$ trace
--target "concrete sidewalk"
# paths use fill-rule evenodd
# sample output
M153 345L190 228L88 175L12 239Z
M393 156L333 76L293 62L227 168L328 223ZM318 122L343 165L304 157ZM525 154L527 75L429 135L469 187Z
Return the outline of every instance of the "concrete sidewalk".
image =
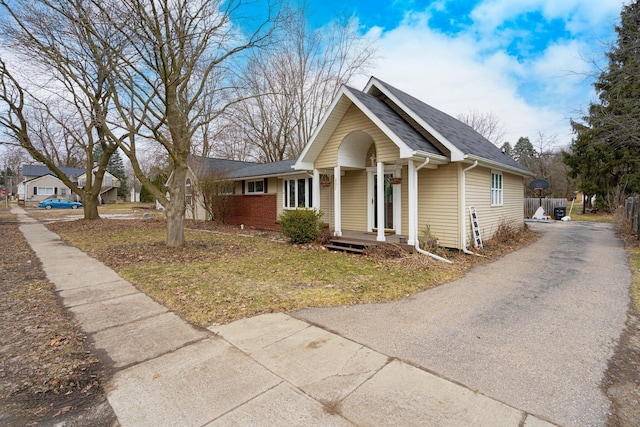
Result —
M354 342L284 314L267 314L204 330L192 326L142 293L103 264L61 241L59 236L28 216L22 208L14 207L11 211L19 216L21 230L41 262L49 280L54 284L64 306L71 311L82 329L91 339L96 351L114 368L115 374L106 388L108 399L122 426L318 425L495 426L551 426L547 422L440 377L423 369L386 356Z

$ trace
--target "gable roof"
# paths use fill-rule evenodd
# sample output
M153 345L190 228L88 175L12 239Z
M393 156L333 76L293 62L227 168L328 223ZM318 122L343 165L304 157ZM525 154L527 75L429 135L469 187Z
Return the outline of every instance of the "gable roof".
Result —
M291 169L296 160L287 160L269 163L262 163L202 157L194 155L190 155L188 160L189 166L194 174L200 179L205 177L216 171L226 172L229 178L233 179L256 178L272 176L280 176L290 174L298 174L301 172Z
M28 165L24 164L26 165L22 165L22 175L25 177L38 177L43 176L48 174L56 177L56 174L52 171L45 165ZM60 167L59 169L67 176L70 178L76 178L86 172L84 168L78 168Z
M456 150L463 158L470 157L480 160L485 160L519 170L530 175L530 171L521 165L468 125L400 90L372 76L367 86L369 93L386 95L389 99L429 131L446 147L452 150L452 160L455 160Z
M295 165L295 169L311 169L315 160L324 147L351 105L355 105L385 133L400 149L400 158L423 157L430 157L433 164L441 164L447 161L457 162L478 160L489 166L501 168L525 176L534 175L468 125L402 91L372 77L363 92L346 86L341 88L319 125L314 132Z
M413 150L436 155L443 155L443 153L430 142L395 111L381 99L364 92L348 87L349 91L392 131L396 135Z
M28 179L27 180L25 176L23 183L34 183L38 181L47 177L49 177L60 180L56 176L50 173L40 176L36 176Z

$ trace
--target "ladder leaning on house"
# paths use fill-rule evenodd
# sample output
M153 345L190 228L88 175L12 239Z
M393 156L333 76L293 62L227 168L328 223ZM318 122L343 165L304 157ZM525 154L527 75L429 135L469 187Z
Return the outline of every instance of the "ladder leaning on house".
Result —
M483 248L482 239L479 230L478 218L477 213L475 207L469 207L469 211L471 219L472 232L474 239L474 246L477 250Z

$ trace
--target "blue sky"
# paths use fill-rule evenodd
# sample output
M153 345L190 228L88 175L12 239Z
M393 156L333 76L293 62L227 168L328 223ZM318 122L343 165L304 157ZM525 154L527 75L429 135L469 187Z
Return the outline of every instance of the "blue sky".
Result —
M320 26L338 15L355 15L359 20L363 34L376 39L381 57L371 74L454 116L475 110L482 113L491 113L500 118L508 130L506 139L514 144L520 136L527 136L534 142L542 132L548 139L555 138L557 146L566 146L571 142L570 118L579 119L594 96L592 85L595 69L593 61L604 64L603 55L615 37L614 28L624 1L618 0L486 0L479 1L429 0L306 0L312 25ZM364 87L365 79L354 84Z

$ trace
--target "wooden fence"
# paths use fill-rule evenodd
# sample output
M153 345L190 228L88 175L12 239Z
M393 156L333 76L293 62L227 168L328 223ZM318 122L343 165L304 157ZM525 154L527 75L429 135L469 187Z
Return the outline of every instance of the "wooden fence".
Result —
M567 210L567 216L569 212L569 204L566 198L542 198L542 206L544 209L546 215L550 216L554 216L554 208L559 207L565 207ZM536 210L540 207L540 198L524 198L524 212L525 218L531 218L534 214Z
M629 221L629 223L632 227L635 232L638 233L639 223L640 225L640 220L639 197L630 197L625 200L625 213L626 217Z

